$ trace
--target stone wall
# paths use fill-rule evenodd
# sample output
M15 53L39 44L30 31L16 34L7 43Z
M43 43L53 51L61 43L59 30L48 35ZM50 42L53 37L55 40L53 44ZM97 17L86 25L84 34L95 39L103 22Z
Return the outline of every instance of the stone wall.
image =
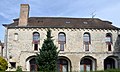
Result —
M80 70L80 61L83 57L88 56L93 57L97 62L96 66L98 66L94 69L100 70L105 68L102 67L104 67L103 63L105 58L109 56L116 56L120 57L119 55L119 51L115 49L117 49L120 48L120 47L113 48L117 45L114 43L116 43L118 35L118 31L116 30L112 30L90 29L77 29L61 28L51 28L52 34L54 41L55 45L58 47L58 51L60 48L58 42L58 36L59 32L64 32L66 35L66 42L65 46L64 51L60 51L59 56L63 56L68 58L71 62L71 70L76 71ZM22 66L23 70L25 70L29 71L29 67L27 65L27 59L31 56L35 56L35 53L39 51L34 51L34 49L32 41L33 37L32 39L33 32L37 32L40 33L40 40L39 47L40 49L42 45L44 40L46 37L46 33L47 29L45 28L10 28L12 29L8 29L7 45L7 49L8 53L7 52L8 57L8 61L11 62L16 62L17 67L18 66ZM90 49L88 52L85 51L83 41L83 35L85 32L89 32L91 36L91 40ZM112 45L112 51L108 51L107 46L105 42L106 33L111 33L112 35L113 44ZM17 33L18 33L18 38L16 41L14 34Z

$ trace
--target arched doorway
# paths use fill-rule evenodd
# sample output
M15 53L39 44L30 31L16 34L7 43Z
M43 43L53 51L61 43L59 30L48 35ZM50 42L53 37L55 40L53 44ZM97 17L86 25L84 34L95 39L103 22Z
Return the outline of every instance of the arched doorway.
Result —
M32 72L37 71L37 65L34 57L33 59L32 59L29 61L30 65L30 71L34 71Z
M107 57L104 61L104 67L105 71L107 69L113 69L117 68L117 59L114 57Z
M37 56L29 56L26 60L26 71L36 72L38 69L38 68L35 58Z
M59 59L57 61L57 66L58 72L69 72L70 71L71 63L69 59L65 57L59 57Z
M88 56L86 56L82 58L80 62L80 71L83 72L95 71L96 67L95 69L96 65L96 59L93 59L95 58Z

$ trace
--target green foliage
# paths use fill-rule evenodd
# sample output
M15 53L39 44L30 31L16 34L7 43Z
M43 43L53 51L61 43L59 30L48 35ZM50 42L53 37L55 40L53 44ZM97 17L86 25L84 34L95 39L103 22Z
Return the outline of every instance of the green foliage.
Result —
M0 58L0 71L5 71L7 69L8 65L7 61L3 58L1 56Z
M21 66L17 66L16 72L22 72L22 70Z
M120 72L120 69L110 69L106 70L96 71L93 72Z
M58 55L59 51L58 53L57 48L54 44L53 41L51 34L51 30L48 29L46 37L47 37L44 41L43 45L42 43L42 47L43 48L39 49L39 53L37 53L36 59L37 65L38 63L39 71L40 71L49 72L47 71L52 72L50 71L54 72L55 72L57 67L56 68L57 64Z

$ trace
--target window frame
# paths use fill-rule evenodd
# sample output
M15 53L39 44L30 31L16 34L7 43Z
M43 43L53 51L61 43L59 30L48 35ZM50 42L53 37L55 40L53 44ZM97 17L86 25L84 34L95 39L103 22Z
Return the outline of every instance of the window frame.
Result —
M34 44L34 51L38 51L38 44Z
M91 42L91 38L90 33L86 32L83 34L83 39L84 45L86 43L90 44ZM88 37L88 41L85 41L85 37L87 39ZM89 36L84 36L87 34Z
M112 51L112 49L111 44L106 45L108 46L108 51Z
M107 45L107 49L108 49L108 51L112 51L112 43L113 41L112 41L112 34L111 33L106 33L106 41L105 41ZM108 39L110 39L108 40ZM109 41L110 40L110 41Z
M40 33L36 32L33 32L33 42L34 44L38 44L40 41ZM36 34L38 35L35 35ZM35 36L36 36L36 37L35 38Z
M66 41L66 34L64 32L60 32L58 35L58 43L61 44L59 43L64 43L65 45ZM63 39L65 40L60 40L61 38L59 37L63 36L59 34L63 34L64 38Z
M64 51L64 44L61 43L60 46L60 51Z
M63 32L59 32L58 35L58 43L60 46L60 51L64 51L65 46L66 42L66 34ZM62 41L62 39L63 39L63 40Z
M91 43L91 37L89 32L85 32L83 35L83 42L85 50L85 51L89 51L89 48L91 47L89 47ZM88 35L88 36L87 37L87 35ZM85 40L86 39L88 40Z
M85 43L84 46L85 47L85 51L89 51L89 44L87 43Z
M18 33L14 33L14 40L17 41L18 39Z
M108 44L112 44L112 34L110 33L106 33L106 43ZM108 37L110 40L111 41L107 41Z

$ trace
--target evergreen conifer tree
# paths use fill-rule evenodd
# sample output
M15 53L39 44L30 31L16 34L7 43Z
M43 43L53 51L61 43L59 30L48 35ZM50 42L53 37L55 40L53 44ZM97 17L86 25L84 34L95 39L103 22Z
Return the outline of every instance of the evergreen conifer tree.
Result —
M42 45L41 49L39 49L39 53L37 53L36 59L36 63L37 61L39 71L49 72L53 71L51 72L55 72L57 68L56 65L57 67L57 63L58 55L59 51L57 51L57 47L54 45L53 40L51 35L51 31L52 30L48 29L46 37L48 38L44 39L44 43Z

